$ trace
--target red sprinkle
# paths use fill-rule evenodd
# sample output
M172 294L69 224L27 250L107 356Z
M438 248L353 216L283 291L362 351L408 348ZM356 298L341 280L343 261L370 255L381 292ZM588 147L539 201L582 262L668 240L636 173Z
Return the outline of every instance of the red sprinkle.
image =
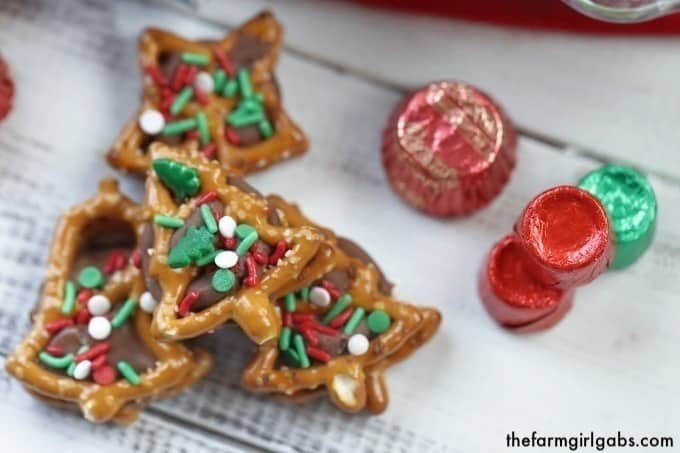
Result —
M104 342L96 345L87 350L82 353L77 355L74 360L77 362L80 362L84 360L91 360L101 355L106 353L110 350L111 346L108 342Z
M206 159L211 160L215 157L217 149L217 146L215 142L211 142L206 145L205 145L201 151L202 153Z
M255 262L259 265L264 265L268 264L269 258L263 253L259 251L257 251L252 254L255 260Z
M199 131L196 129L192 129L194 130L187 131L185 134L185 135L187 139L192 139L197 140L200 138Z
M130 257L130 262L138 269L142 267L142 258L140 249L135 249Z
M330 354L322 349L311 346L307 346L307 354L311 357L324 363L329 361L333 358Z
M45 349L46 352L54 356L62 356L66 353L65 352L62 348L56 345L48 345Z
M245 263L247 271L248 276L244 280L244 284L249 287L255 287L259 282L257 266L254 257L250 253L246 258Z
M77 301L83 303L87 302L94 294L94 290L87 288L82 288L78 293L77 297Z
M91 317L91 316L87 307L82 307L78 312L76 316L76 324L80 325L84 325L88 323Z
M102 354L97 357L91 361L93 370L96 370L100 368L108 363L108 355L106 354Z
M208 94L200 90L196 89L195 88L194 93L194 94L198 102L202 105L207 105L209 102L209 98Z
M93 378L95 382L101 385L107 385L111 384L116 380L117 374L116 370L108 365L106 365L94 370L93 374Z
M74 324L73 320L69 318L62 318L49 323L46 325L46 329L50 334L54 334L60 331L66 327L71 326Z
M232 65L226 52L222 48L215 47L214 52L219 64L225 71L228 75L233 76L235 73L233 65Z
M311 328L303 328L301 327L298 329L303 336L304 336L308 343L312 346L318 346L319 342L319 338L316 335L312 330Z
M225 137L229 143L233 144L234 145L239 145L240 143L240 139L238 134L235 129L234 129L230 127L226 127L225 130Z
M167 81L163 74L162 74L157 66L153 65L145 65L145 70L149 75L155 83L163 87L167 86Z
M179 306L178 311L179 316L183 317L187 315L190 311L193 304L197 301L199 297L199 293L195 291L192 291L184 297Z
M334 329L328 326L321 324L315 320L313 321L306 321L299 327L306 329L311 329L323 334L336 337L340 335L340 331Z
M212 190L208 192L207 192L199 197L196 201L196 205L197 207L202 205L203 204L208 203L217 199L217 195L216 191Z
M198 67L191 65L186 72L184 76L183 83L183 85L192 85L195 78L198 73ZM196 94L196 90L194 90L194 94Z
M0 55L0 120L4 119L10 112L12 108L13 99L15 90L13 81L7 64Z
M120 269L124 267L125 260L124 256L120 250L113 250L108 256L103 267L103 270L105 274L109 275Z
M173 77L171 85L172 90L179 91L182 87L188 71L189 71L189 67L183 63L180 63L176 68Z
M222 240L224 247L231 250L235 249L237 244L237 239L234 237L228 238L223 236Z
M285 240L279 240L276 244L275 249L269 258L269 264L276 265L281 258L283 257L287 250L288 246Z
M322 280L321 282L321 286L326 289L329 294L333 300L335 300L339 299L342 295L338 289L333 283L328 280Z
M332 328L338 328L343 325L350 318L353 311L353 307L348 307L335 318L331 321L330 321L328 325Z
M287 327L291 327L293 323L292 314L293 313L288 312L284 312L282 316L283 319L282 320L283 325Z
M308 312L297 312L292 314L292 318L295 323L302 323L308 321L312 322L316 321L316 316L314 313Z

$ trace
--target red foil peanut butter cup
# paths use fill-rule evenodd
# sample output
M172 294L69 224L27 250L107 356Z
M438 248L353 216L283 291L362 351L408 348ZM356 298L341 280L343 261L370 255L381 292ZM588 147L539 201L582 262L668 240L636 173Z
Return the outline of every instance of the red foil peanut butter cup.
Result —
M383 164L393 190L408 203L429 214L442 217L462 215L483 207L499 194L508 180L516 162L517 133L513 125L499 106L488 96L472 86L458 82L434 82L409 95L393 112L384 131L382 151Z
M587 192L574 186L557 186L538 195L526 207L515 226L515 230L529 259L529 270L536 280L547 286L563 288L568 288L589 283L606 270L613 257L614 252L610 227L606 212L598 200Z
M9 67L3 58L0 55L0 120L4 119L8 114L11 111L14 94L14 84L10 74Z
M549 328L563 318L572 306L574 289L563 290L555 287L546 287L534 279L527 266L528 258L516 234L510 234L494 245L479 275L479 291L482 302L489 314L503 327L521 332L529 332Z

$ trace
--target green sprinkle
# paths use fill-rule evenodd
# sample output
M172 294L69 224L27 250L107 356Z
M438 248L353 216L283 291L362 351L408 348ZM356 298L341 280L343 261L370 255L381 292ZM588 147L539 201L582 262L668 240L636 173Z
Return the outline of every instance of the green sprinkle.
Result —
M249 71L245 68L241 68L237 74L238 82L242 98L250 98L253 94Z
M163 135L178 135L193 129L197 127L196 119L192 118L180 120L173 122L167 123L163 129L162 132Z
M388 330L391 325L391 318L385 311L381 310L375 310L368 315L367 320L367 324L370 331L376 334L381 334Z
M227 123L234 127L242 127L251 125L256 124L265 119L263 111L245 112L235 111L227 116Z
M326 314L322 320L323 324L327 324L331 321L346 308L351 304L352 300L351 296L349 294L345 294L339 298L336 303Z
M265 138L270 138L273 134L274 133L273 128L271 124L268 120L264 119L258 123L258 129L261 135Z
M287 312L295 312L296 310L296 299L295 295L292 291L291 293L288 293L285 297L285 308Z
M207 119L205 113L200 112L196 115L196 119L202 145L206 145L211 141L211 137Z
M121 327L133 313L137 305L137 301L133 298L129 298L118 311L112 319L111 322L112 327L117 328Z
M172 104L170 108L170 113L174 115L179 114L192 98L194 93L192 86L185 86L178 94Z
M181 228L184 224L184 219L158 214L154 216L154 223L161 226L174 229Z
M206 227L209 232L215 234L218 230L218 226L211 209L208 204L202 204L200 207L201 216Z
M139 385L141 381L139 376L133 367L128 363L124 361L119 361L117 364L117 368L126 380L132 385Z
M210 61L210 56L200 53L184 52L181 56L182 61L188 64L200 66L206 66Z
M46 365L52 368L59 369L63 369L68 367L72 363L74 359L74 355L70 353L65 355L61 357L56 357L44 351L40 352L38 356L40 361Z
M233 288L236 280L234 273L230 270L226 269L218 269L213 276L211 282L213 289L218 292L226 293Z
M213 73L214 87L214 93L220 93L223 91L225 83L227 82L227 78L226 73L223 69L218 69Z
M352 334L359 324L363 318L365 313L364 309L358 306L354 311L351 316L346 323L343 329L343 333L347 335Z
M238 110L240 112L258 112L262 111L263 107L262 102L256 97L254 96L243 100L239 103Z
M238 83L234 78L227 80L225 84L224 83L224 88L222 92L222 96L230 98L234 96L235 96L238 90Z
M244 256L248 251L253 244L257 241L259 237L257 232L253 231L247 236L243 239L241 241L236 248L236 252L238 256Z
M235 232L237 236L241 240L245 238L253 232L256 232L256 229L252 226L248 224L239 224L236 228Z
M284 358L287 364L291 366L297 367L301 366L299 357L295 350L291 348L290 348L283 351Z
M291 340L292 331L290 327L283 327L279 338L279 349L283 351L289 349Z
M300 291L300 297L303 301L307 301L309 300L310 288L308 287L303 287Z
M305 343L303 337L299 334L295 334L293 338L293 343L296 352L299 357L300 365L303 368L307 368L311 366L310 361L307 355Z
M153 161L152 165L154 170L163 184L172 190L176 198L183 199L188 196L192 196L198 193L201 187L201 181L199 177L198 172L195 168L167 158L161 158Z
M216 255L217 255L218 251L219 250L214 250L214 251L199 258L195 261L196 265L199 266L204 266L209 264L213 262Z
M66 314L67 315L72 313L75 307L76 297L76 289L75 284L71 281L67 281L65 284L62 304L61 309L62 314Z
M72 361L68 366L66 372L66 373L69 377L73 377L73 374L75 369L77 365L75 361Z
M97 267L93 266L87 266L80 271L78 278L78 282L82 287L89 288L96 288L102 286L104 283L104 277L101 271Z

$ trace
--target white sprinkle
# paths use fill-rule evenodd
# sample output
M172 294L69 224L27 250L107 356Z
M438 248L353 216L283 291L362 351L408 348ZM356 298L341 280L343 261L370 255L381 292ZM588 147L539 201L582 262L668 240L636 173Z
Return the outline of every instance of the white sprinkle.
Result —
M353 334L349 339L347 346L350 354L355 355L362 355L366 353L369 348L369 340L365 335L361 334Z
M204 93L212 93L214 89L214 81L212 76L208 72L202 71L195 76L194 82L194 87L198 90Z
M88 325L88 332L91 337L97 340L102 340L108 338L111 332L111 325L110 321L106 318L102 316L96 316L91 318Z
M91 371L92 365L91 361L87 360L83 360L77 364L73 371L73 377L77 380L82 380L88 377Z
M231 268L237 264L239 257L235 252L231 251L221 251L214 257L214 262L218 267L223 269L227 269Z
M144 111L139 118L139 125L143 132L150 135L155 135L161 132L165 125L165 120L162 114L157 110L153 109L149 109Z
M108 313L111 308L111 302L106 296L101 294L91 296L87 303L87 308L91 315L96 316L100 316Z
M219 230L221 235L225 237L229 238L233 237L236 229L237 224L235 220L230 216L225 216L219 219Z
M140 307L144 312L149 313L153 313L154 310L157 304L157 302L154 298L151 293L147 291L143 293L140 297Z
M331 301L331 297L329 293L325 288L319 286L315 286L311 288L309 295L309 300L315 305L322 307L327 307Z

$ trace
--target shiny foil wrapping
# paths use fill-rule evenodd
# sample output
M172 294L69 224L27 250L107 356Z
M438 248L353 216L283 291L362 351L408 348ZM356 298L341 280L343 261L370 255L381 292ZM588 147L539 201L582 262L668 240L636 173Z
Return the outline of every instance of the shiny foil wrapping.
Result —
M610 268L615 269L622 269L632 264L647 250L651 243L655 232L657 213L657 200L651 184L644 176L632 168L620 165L606 165L589 173L580 180L579 186L593 195L603 204L609 216L613 231L616 252Z
M14 94L14 84L10 74L9 67L3 58L0 55L0 120L4 119L9 113L11 111Z
M535 279L529 269L528 257L517 235L511 233L495 244L488 256L479 276L479 292L482 303L491 316L502 326L515 331L530 332L548 328L561 320L571 308L573 299L574 290L554 287L545 287Z
M472 86L458 82L434 82L409 95L392 113L384 131L382 150L382 160L391 186L406 202L431 215L446 217L467 214L487 204L500 193L510 176L516 162L517 133L513 125L498 105L488 96Z
M546 286L567 289L586 284L593 280L606 270L613 258L614 250L610 226L606 211L600 202L589 193L574 186L565 185L552 188L540 194L529 202L516 223L515 230L528 256L529 271L537 281Z

